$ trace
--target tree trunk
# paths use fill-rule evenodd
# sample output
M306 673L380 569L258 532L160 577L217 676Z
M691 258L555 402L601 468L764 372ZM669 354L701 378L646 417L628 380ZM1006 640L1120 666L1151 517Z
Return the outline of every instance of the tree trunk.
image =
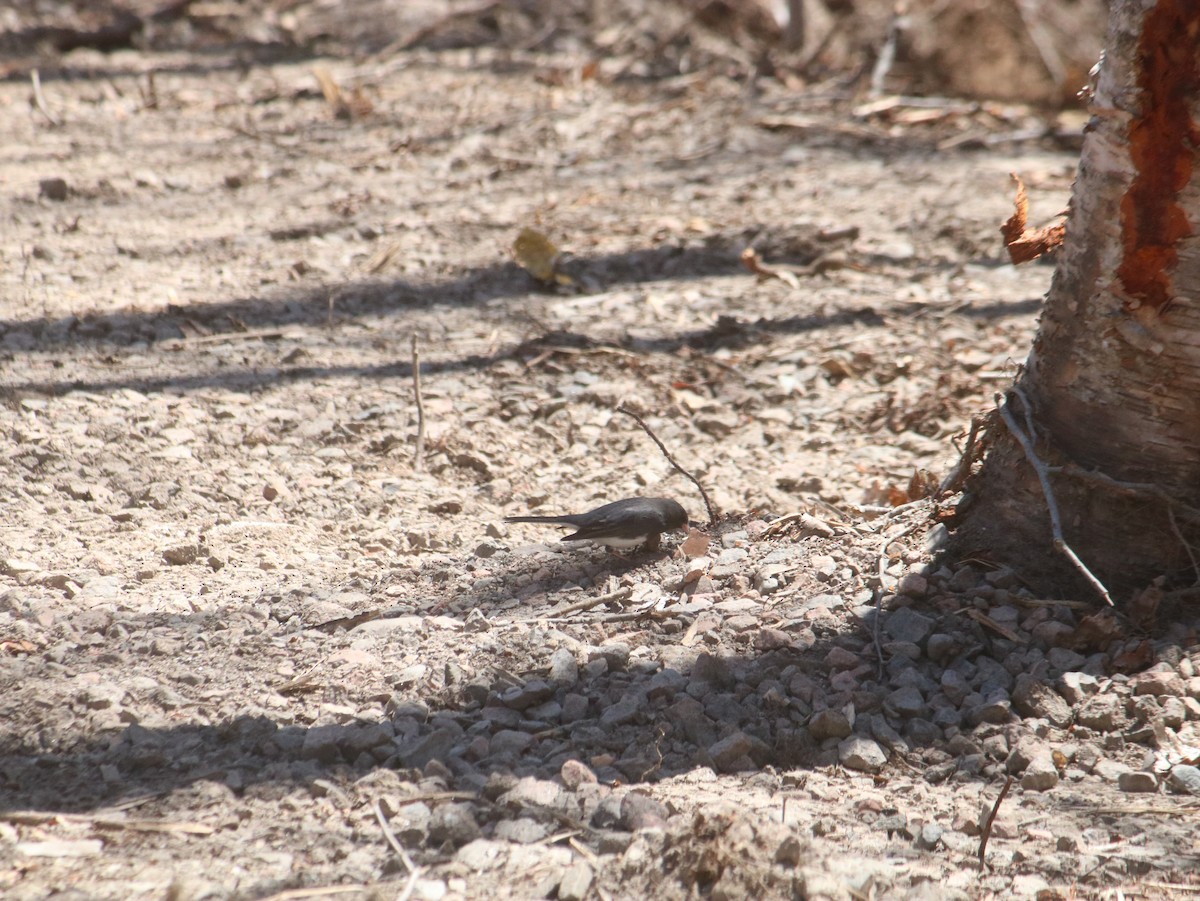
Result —
M1174 585L1193 585L1200 577L1195 558L1200 558L1200 245L1193 223L1200 222L1200 180L1194 170L1200 139L1200 4L1193 0L1113 0L1106 55L1100 70L1067 225L1067 232L1032 353L1005 403L1019 431L1033 430L1035 456L1049 467L1049 484L1062 516L1062 537L1119 603L1160 575ZM1052 545L1047 499L1028 455L999 415L989 425L990 448L979 472L971 481L956 528L955 552L1015 564L1040 590L1096 594L1063 552Z

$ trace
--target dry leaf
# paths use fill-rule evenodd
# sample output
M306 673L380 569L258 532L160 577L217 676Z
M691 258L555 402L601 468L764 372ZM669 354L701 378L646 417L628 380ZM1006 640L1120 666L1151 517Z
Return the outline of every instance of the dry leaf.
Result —
M559 284L568 285L574 283L571 278L557 271L561 255L559 249L547 236L533 228L524 227L512 245L512 251L516 262L538 280L548 284Z
M692 527L680 547L681 552L689 559L699 558L706 554L711 542L709 536Z
M752 247L747 247L740 255L740 259L744 266L761 280L774 279L779 279L793 288L799 288L799 281L794 273L786 269L768 266L764 263L760 255Z
M1016 183L1017 189L1014 214L1000 227L1012 263L1016 265L1033 260L1061 245L1065 234L1065 223L1032 230L1027 228L1028 200L1026 189L1021 179L1014 172L1011 176Z

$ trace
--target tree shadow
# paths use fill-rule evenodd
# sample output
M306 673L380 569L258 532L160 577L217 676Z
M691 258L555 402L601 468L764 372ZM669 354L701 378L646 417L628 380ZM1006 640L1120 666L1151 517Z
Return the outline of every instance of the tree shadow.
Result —
M266 342L292 340L283 331L290 328L315 329L325 327L333 314L340 319L368 316L401 320L415 312L458 307L483 307L494 301L527 297L540 287L516 264L507 262L471 271L444 282L364 282L179 307L153 312L125 311L51 320L36 317L0 320L0 333L25 332L36 352L72 347L163 346L174 350L188 347L185 331L203 330L205 343L218 343L223 335L234 341L249 337ZM55 395L75 391L103 393L125 388L148 392L216 387L251 392L267 385L328 377L411 378L409 362L368 365L233 367L224 365L217 371L94 379L9 381L5 391ZM647 338L628 336L614 345L633 352L670 354L685 349L745 348L766 343L776 336L805 333L855 323L882 326L883 315L913 318L941 311L939 307L908 303L884 310L874 303L848 308L826 308L803 314L750 321L723 315L712 325ZM586 274L592 293L651 283L742 275L744 270L734 250L663 245L572 260L575 271ZM423 372L440 373L484 369L503 359L532 357L555 345L579 347L614 346L585 335L560 330L489 354L470 354L422 363ZM1040 299L976 305L956 311L972 318L994 319L1027 315L1040 306Z

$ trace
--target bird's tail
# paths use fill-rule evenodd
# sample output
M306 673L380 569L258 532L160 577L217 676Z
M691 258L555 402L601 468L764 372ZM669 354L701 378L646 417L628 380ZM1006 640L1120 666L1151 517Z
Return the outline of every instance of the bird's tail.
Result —
M509 523L538 523L568 525L573 525L573 517L569 516L513 516L504 518L504 522Z

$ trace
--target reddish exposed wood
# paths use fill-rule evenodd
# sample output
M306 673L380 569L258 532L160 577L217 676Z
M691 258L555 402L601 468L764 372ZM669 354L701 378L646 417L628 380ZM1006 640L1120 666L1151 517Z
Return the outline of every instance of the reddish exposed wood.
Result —
M1148 307L1161 314L1173 300L1172 272L1178 260L1177 243L1193 233L1178 197L1192 177L1193 158L1200 136L1189 114L1188 101L1200 92L1200 5L1193 0L1160 0L1147 15L1139 46L1138 84L1142 92L1141 115L1131 123L1129 137L1136 175L1130 188L1122 200L1123 260L1116 274L1128 298L1127 309Z

